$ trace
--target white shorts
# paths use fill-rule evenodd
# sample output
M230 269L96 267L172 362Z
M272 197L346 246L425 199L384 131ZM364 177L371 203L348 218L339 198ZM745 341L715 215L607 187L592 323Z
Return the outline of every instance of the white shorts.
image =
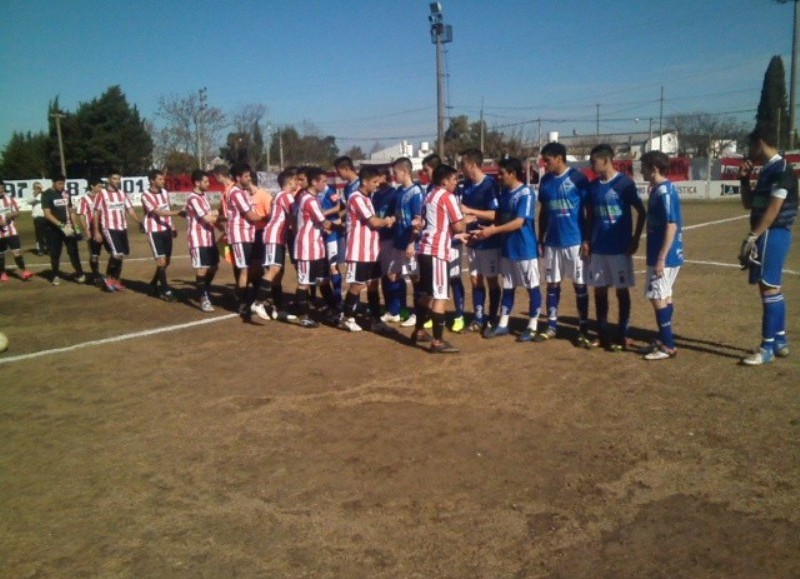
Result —
M578 285L585 284L585 262L580 256L580 245L566 247L557 247L545 246L544 253L545 281L548 283L558 283L567 278L572 279L574 283Z
M635 283L633 260L631 256L624 254L607 255L597 254L592 254L589 259L586 283L594 287L607 287L612 286L617 289L634 287Z
M666 267L664 271L664 277L657 278L653 267L648 266L647 271L647 277L648 281L645 292L646 298L652 300L664 300L671 297L673 293L673 286L681 267Z
M379 247L379 261L382 271L385 275L390 272L390 267L392 263L394 251L393 240L381 240Z
M502 256L500 263L500 272L502 276L502 285L503 289L512 289L518 287L523 287L527 289L531 289L540 285L540 276L538 263L538 259L520 260L511 260Z
M389 259L388 268L383 271L389 274L400 274L404 276L419 276L418 262L415 254L410 258L406 256L406 251L391 246L390 261Z
M448 274L450 278L456 277L460 277L461 273L461 269L463 252L463 245L451 246L448 264Z
M479 249L468 247L468 255L470 267L470 276L482 275L488 277L495 277L499 274L500 270L501 252L499 248L489 249Z
M448 262L433 256L421 254L419 258L420 279L419 286L421 291L436 300L449 300L449 289Z

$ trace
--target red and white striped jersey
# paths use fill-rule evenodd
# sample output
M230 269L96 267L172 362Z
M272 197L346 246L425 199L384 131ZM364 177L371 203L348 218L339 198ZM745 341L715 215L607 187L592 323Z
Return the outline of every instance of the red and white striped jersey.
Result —
M346 225L347 236L346 261L351 262L374 262L378 260L379 244L379 232L369 227L369 219L375 215L374 207L370 198L364 195L361 191L357 190L351 194L347 202Z
M187 239L189 248L210 247L215 245L214 226L205 222L202 218L211 211L211 206L204 194L193 192L188 195L185 209L187 218Z
M103 189L98 196L95 206L95 214L99 216L100 221L99 224L102 229L107 230L127 230L127 210L133 208L129 198L123 191L115 190Z
M443 260L449 260L449 255L452 237L451 225L463 218L458 202L454 194L443 188L435 188L426 196L423 206L423 216L426 223L422 232L418 253L426 255L431 255Z
M15 200L7 195L3 195L0 199L0 213L3 217L3 221L0 225L0 238L12 237L18 235L18 233L14 221L6 221L11 214L19 212L18 206Z
M323 238L323 229L322 224L325 220L317 198L306 190L302 190L296 198L296 235L294 245L295 260L312 261L325 258L326 256Z
M284 191L280 191L272 201L270 218L264 230L264 243L286 245L294 200L294 196L292 192Z
M255 225L251 223L245 218L245 214L253 209L250 193L246 190L234 186L231 190L226 200L226 206L225 213L228 219L226 227L227 240L229 244L236 243L252 243L255 239Z
M157 210L169 211L171 207L168 193L164 188L159 191L155 191L149 190L141 195L141 199L143 208L145 213L144 218L144 225L146 233L168 231L173 229L173 223L172 216L159 216L154 212Z
M86 217L88 227L90 233L92 231L94 220L94 214L96 203L96 199L90 194L82 195L78 200L78 204L77 213Z

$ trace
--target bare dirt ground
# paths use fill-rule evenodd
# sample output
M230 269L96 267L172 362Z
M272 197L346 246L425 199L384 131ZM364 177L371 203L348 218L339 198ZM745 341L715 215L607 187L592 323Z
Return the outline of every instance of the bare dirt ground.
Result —
M230 317L209 324L25 359L12 357L208 318L187 303L167 304L143 295L153 267L144 260L127 262L123 276L132 290L112 295L67 282L56 289L40 277L25 284L15 278L0 288L0 329L11 338L11 349L0 357L0 571L3 577L644 577L787 578L800 576L800 444L800 275L785 275L793 356L762 368L741 368L737 359L759 343L761 303L737 268L695 263L685 265L677 281L675 328L681 354L674 360L647 364L637 356L573 348L575 312L572 289L564 289L562 338L546 344L517 344L511 339L484 340L474 335L451 336L463 353L453 356L432 356L403 342L369 334L349 334L327 327L309 331L275 322L249 327ZM731 264L748 224L742 219L685 231L688 259ZM685 204L687 225L741 216L738 204ZM634 292L634 337L644 343L656 323L639 286ZM188 259L178 257L170 274L179 290L191 291ZM133 232L134 257L148 257L142 236ZM787 269L800 271L795 247ZM223 269L218 284L231 283L230 271ZM31 233L23 226L23 242L30 247ZM186 254L182 233L175 253ZM28 254L32 267L45 260ZM520 292L516 310L527 306Z

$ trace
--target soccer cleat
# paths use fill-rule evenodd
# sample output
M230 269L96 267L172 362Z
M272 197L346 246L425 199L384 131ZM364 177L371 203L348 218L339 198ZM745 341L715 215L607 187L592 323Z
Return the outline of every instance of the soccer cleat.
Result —
M775 355L772 350L760 347L759 350L742 359L742 364L749 366L754 366L763 365L774 361Z
M587 335L583 333L579 333L576 339L575 343L576 347L580 347L586 349L591 349L594 347L594 343Z
M472 333L482 333L484 328L484 321L478 318L474 318L467 327L465 331Z
M300 327L311 329L316 328L320 325L315 321L309 318L304 318L299 320L298 325L302 326Z
M102 282L102 286L107 292L112 293L116 291L116 287L115 286L110 279L111 278L101 276L100 278Z
M112 283L116 291L123 291L127 289L126 286L123 285L119 279L111 279L111 283Z
M294 322L298 320L297 316L289 313L285 311L278 311L273 308L274 317L273 319L284 322Z
M536 332L530 328L526 328L524 332L519 336L517 337L516 341L520 343L534 342L535 340Z
M254 303L250 307L250 312L256 314L260 318L266 320L272 320L272 316L267 311L265 305L262 303Z
M9 281L9 278L6 272L2 272L1 274L0 272L0 282L2 282L4 283Z
M790 353L788 343L784 343L778 344L776 342L774 349L774 353L776 357L783 358L788 357Z
M456 353L460 352L460 349L449 343L445 341L437 343L431 343L430 348L430 353L441 353L445 354L452 353Z
M60 277L56 275L56 276L53 277L51 282L53 286L59 286L61 282L61 281Z
M74 278L74 281L79 284L85 284L86 282L86 277L84 274L80 274Z
M159 297L166 302L171 303L176 301L177 299L174 293L170 290L166 290L165 292L161 293Z
M370 331L374 333L382 334L386 334L393 333L394 329L392 328L384 322L379 320L372 320L370 327Z
M361 326L356 322L354 318L350 317L348 318L344 318L338 323L338 328L352 332L358 332L362 331Z
M677 348L670 349L665 346L661 345L644 356L643 359L649 361L656 361L670 359L676 357L677 353Z
M32 276L33 278L33 273L28 270L24 270L21 275L22 280L25 281L29 280Z
M490 339L498 337L510 335L510 329L506 326L497 326L493 328L487 326L487 328L483 335L485 339Z
M412 313L406 320L401 323L401 327L414 327L416 324L416 315Z
M402 321L401 315L394 315L387 311L387 312L383 314L380 319L382 323L398 323Z
M432 342L432 338L425 330L419 330L421 331L416 331L412 334L411 339L412 343L416 344Z
M150 297L158 297L159 295L159 291L157 286L155 285L150 285L147 294Z
M556 331L553 327L548 327L544 332L538 333L534 336L534 342L545 342L555 338L556 336Z
M433 328L433 325L432 318L430 319L428 319L424 325L424 328L428 330Z
M451 331L455 333L461 333L465 328L465 324L464 315L456 317L454 320L451 327Z
M200 307L201 311L208 313L216 311L215 310L209 299L205 298L205 299L201 300Z

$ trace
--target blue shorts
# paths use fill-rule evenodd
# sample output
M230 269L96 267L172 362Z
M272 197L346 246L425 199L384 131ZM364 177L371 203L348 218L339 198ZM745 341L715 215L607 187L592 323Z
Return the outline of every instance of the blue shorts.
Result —
M774 228L766 231L757 241L758 255L757 259L758 263L751 263L749 273L749 284L755 284L761 283L770 287L778 287L782 285L782 271L786 261L791 243L791 231L786 228Z

